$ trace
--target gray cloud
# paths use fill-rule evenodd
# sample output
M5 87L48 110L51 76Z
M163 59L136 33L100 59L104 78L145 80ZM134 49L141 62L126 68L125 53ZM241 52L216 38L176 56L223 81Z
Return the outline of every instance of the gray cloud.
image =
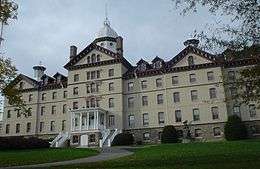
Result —
M58 71L62 72L66 74L66 70L63 69L63 65L68 61L69 46L73 44L77 46L81 50L91 42L94 38L96 33L102 25L104 18L104 8L105 0L27 0L17 2L19 5L19 17L17 21L12 22L9 26L5 28L5 34L6 40L4 44L4 52L12 58L19 71L28 75L32 75L32 66L42 61L47 68L47 72L51 75ZM185 17L179 15L180 11L173 10L172 4L170 0L162 0L158 1L152 0L109 0L109 18L111 22L111 26L124 38L124 45L125 57L134 65L141 57L150 61L157 55L168 60L174 56L183 49L183 41L189 38L194 29L203 29L205 24L214 20L214 17L210 16L206 10L202 10L198 13Z

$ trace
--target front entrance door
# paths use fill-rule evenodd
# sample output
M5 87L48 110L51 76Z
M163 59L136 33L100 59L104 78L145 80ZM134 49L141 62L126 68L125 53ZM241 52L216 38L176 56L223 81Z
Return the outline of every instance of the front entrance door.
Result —
M87 134L85 135L81 135L80 144L82 146L88 146L88 135Z

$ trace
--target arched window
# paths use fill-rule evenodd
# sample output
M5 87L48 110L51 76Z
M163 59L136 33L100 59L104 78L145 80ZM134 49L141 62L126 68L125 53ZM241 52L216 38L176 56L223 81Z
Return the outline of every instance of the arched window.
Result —
M162 64L161 61L156 61L154 64L154 68L158 69L161 68Z
M194 65L194 60L193 56L189 56L188 59L188 65L190 66Z
M92 63L95 63L96 61L96 55L94 54L92 54L91 59Z
M19 84L19 89L23 89L24 85L23 81L22 83L21 81Z
M87 59L87 63L90 63L91 61L90 56L88 56Z
M96 59L98 63L99 62L100 62L101 59L99 58L101 58L99 54L98 54Z

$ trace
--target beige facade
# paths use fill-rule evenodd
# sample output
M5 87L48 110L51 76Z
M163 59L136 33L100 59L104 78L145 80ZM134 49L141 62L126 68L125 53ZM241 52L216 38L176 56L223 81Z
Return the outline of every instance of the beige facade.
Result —
M230 71L237 71L243 66L242 62L231 67L228 62L224 63L222 59L203 51L192 45L188 46L170 61L165 61L157 57L151 63L141 60L133 67L123 56L123 39L115 34L109 24L105 22L104 26L107 30L81 52L77 53L75 47L71 48L70 61L64 66L68 71L68 75L64 76L58 73L52 77L45 75L43 66L37 66L33 68L39 73L40 79L33 79L24 75L19 75L10 85L21 89L23 99L32 113L26 118L18 108L8 104L8 100L5 99L3 125L0 136L36 136L46 138L53 138L65 132L69 133L70 143L76 146L80 145L95 146L106 142L122 131L133 132L136 141L155 142L160 141L160 134L164 125L175 125L181 132L185 120L191 124L192 133L196 138L207 140L223 138L223 127L229 115L234 113L234 104L232 100L228 100L230 92L229 84L224 83ZM255 109L255 115L249 114L249 105L241 105L239 110L242 120L246 121L251 128L259 124L260 116L259 110Z

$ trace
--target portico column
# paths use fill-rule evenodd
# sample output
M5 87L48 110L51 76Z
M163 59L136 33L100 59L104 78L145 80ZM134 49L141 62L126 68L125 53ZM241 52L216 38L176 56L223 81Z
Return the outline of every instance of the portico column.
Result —
M72 111L71 116L71 131L74 131L74 121L73 123L74 119L74 113Z
M87 112L87 131L89 128L89 112Z
M99 114L98 110L96 111L97 117L97 128L96 126L97 130L99 126Z
M94 129L96 129L96 122L97 124L96 119L96 111L92 112L94 113Z
M82 128L82 113L80 113L80 118L79 119L80 121L79 122L80 128L79 128L81 132Z

